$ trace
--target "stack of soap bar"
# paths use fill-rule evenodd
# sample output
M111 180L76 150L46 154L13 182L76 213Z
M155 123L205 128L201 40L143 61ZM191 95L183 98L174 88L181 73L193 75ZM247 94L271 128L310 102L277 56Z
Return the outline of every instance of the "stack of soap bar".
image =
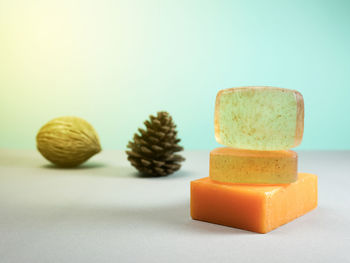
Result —
M291 183L297 181L297 153L291 150L269 151L258 151L239 149L235 149L227 147L213 149L210 154L210 168L209 172L210 178L216 181L234 183L247 183L274 184Z
M297 91L271 87L243 87L224 90L219 92L216 99L215 114L215 137L218 142L228 147L214 149L210 154L210 166L209 177L204 178L191 182L191 215L193 219L229 226L262 233L268 232L308 212L317 206L317 175L298 173L297 164L298 158L296 152L289 149L300 144L303 136L304 118L304 105L302 95Z
M302 96L298 91L269 87L248 87L244 88L235 88L223 90L218 93L216 100L214 126L215 124L215 136L217 141L221 144L231 147L236 148L258 150L284 150L298 146L301 142L303 133L304 121L304 105Z

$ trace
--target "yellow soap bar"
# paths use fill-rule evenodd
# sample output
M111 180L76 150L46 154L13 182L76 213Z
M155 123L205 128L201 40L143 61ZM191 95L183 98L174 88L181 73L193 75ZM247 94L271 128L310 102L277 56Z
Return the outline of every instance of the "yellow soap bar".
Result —
M216 181L234 183L274 184L291 183L297 181L297 153L291 150L269 151L258 151L238 149L224 147L214 149L210 153L210 178Z
M298 91L273 87L266 87L254 86L252 87L244 87L225 89L218 92L216 99L214 120L215 136L217 142L223 145L235 148L255 150L286 150L298 146L301 142L303 136L304 124L304 104L303 97Z
M260 233L266 233L303 215L313 209L317 206L317 176L312 174L303 173L299 173L298 179L295 183L280 185L258 185L246 184L244 185L215 182L208 177L196 180L191 182L191 217L194 219L227 226L243 229Z

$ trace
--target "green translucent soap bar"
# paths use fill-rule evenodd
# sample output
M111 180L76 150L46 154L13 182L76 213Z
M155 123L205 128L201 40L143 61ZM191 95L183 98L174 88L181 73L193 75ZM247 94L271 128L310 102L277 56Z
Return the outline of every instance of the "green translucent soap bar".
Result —
M298 146L301 142L303 134L304 124L304 104L302 95L298 91L272 87L241 87L222 90L217 94L215 110L215 136L218 143L235 148L257 150L286 150Z

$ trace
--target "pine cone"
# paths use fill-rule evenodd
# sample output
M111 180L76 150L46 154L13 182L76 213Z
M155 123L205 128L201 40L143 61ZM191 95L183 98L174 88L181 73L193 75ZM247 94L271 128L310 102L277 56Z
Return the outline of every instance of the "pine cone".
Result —
M157 117L150 115L150 120L145 121L146 130L139 128L140 135L136 133L133 138L134 142L130 141L126 147L131 149L130 151L126 151L129 160L132 166L134 167L145 176L153 177L160 176L166 176L180 169L181 165L180 162L185 160L182 156L174 153L184 150L182 149L184 148L177 144L181 141L177 137L176 125L174 123L171 116L165 111L157 112Z

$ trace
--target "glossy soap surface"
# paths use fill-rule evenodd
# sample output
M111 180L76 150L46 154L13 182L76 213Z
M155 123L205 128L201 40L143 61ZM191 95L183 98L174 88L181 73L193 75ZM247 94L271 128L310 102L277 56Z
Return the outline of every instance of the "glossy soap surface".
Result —
M257 150L285 150L295 147L300 144L303 135L304 119L304 104L302 95L298 91L271 87L241 87L222 90L218 93L216 100L215 113L215 136L218 143L235 148Z
M308 212L317 206L317 176L312 174L303 173L299 173L297 182L285 185L255 185L251 184L241 185L215 182L208 177L196 180L191 182L191 217L194 219L227 226L243 229L260 233L266 233Z
M298 158L297 153L291 150L269 151L260 151L237 149L227 147L215 148L210 153L210 170L209 174L211 179L221 182L236 183L272 184L291 183L297 181L297 164Z

